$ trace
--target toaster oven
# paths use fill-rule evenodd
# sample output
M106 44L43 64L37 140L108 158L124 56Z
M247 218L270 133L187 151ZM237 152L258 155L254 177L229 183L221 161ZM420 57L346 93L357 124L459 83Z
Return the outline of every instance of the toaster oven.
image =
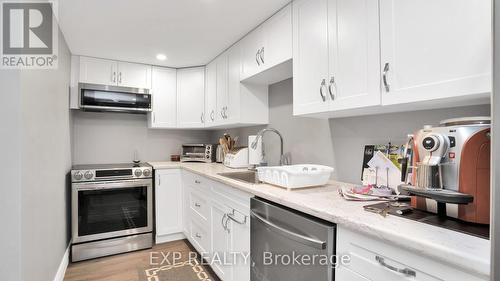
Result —
M215 162L216 151L216 145L210 144L183 144L182 147L182 152L180 160L182 162L203 162L208 163Z

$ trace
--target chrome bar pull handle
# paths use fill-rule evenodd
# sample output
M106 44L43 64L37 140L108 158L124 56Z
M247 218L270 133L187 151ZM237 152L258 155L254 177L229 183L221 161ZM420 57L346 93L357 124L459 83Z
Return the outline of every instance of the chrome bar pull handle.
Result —
M115 83L116 81L116 71L113 71L112 74L112 82Z
M263 64L265 63L264 58L264 47L262 47L259 52L260 52L260 56L259 54L262 64Z
M216 111L212 110L210 116L211 120L214 121L215 117L215 112Z
M322 79L322 80L319 90L321 97L324 103L326 101L326 97L323 92L323 88L325 87L326 83L325 79Z
M400 269L386 263L383 257L377 256L375 258L378 263L382 266L392 271L394 271L402 274L408 277L416 277L416 273L414 270L407 268Z
M247 217L245 215L243 219L244 220L240 220L236 219L235 215L235 211L233 209L232 213L230 213L226 214L227 217L236 223L241 225L245 225L247 221Z
M121 85L122 81L122 72L119 72L118 79L118 83L120 83Z
M259 55L260 57L260 50L258 50L255 57L257 63L260 67Z
M334 99L335 101L335 96L332 89L332 85L336 90L336 86L334 76L332 76L330 80L328 88L330 96L333 102Z
M389 92L390 90L390 85L388 83L387 76L390 69L389 63L385 63L383 73L383 82L385 89L386 92Z

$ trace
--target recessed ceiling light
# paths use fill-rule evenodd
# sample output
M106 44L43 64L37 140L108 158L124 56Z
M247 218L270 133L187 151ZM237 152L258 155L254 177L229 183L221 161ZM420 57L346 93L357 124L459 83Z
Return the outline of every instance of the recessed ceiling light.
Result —
M164 54L157 54L156 57L157 59L163 61L167 59L167 56Z

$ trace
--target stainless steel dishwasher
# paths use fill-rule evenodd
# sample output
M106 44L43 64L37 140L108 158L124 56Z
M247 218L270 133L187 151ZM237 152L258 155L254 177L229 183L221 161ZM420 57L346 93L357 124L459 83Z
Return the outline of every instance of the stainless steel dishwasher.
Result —
M259 198L251 198L251 281L334 281L334 264L330 261L335 261L335 234L336 228L334 224L326 222ZM325 265L325 258L329 259Z

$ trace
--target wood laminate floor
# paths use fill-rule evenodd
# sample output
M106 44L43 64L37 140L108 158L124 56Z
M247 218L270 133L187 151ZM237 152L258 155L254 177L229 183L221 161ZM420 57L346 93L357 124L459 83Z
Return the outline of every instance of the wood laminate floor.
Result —
M180 240L167 243L155 245L152 249L143 250L139 251L101 258L73 263L70 263L66 271L64 281L139 281L139 268L144 267L151 267L151 253L154 252L154 259L159 263L162 259L161 253L166 253L180 252L187 255L189 252L194 251L190 246L186 240ZM211 270L205 267L206 272ZM212 271L211 276L216 276Z

